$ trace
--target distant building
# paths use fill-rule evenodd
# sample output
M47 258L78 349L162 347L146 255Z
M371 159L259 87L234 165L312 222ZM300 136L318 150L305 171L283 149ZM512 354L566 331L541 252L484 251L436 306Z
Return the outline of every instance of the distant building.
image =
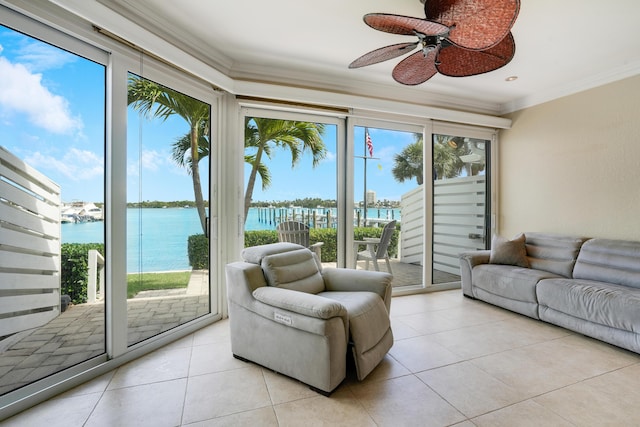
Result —
M377 201L376 192L372 190L367 190L366 195L366 199L367 205L374 205Z

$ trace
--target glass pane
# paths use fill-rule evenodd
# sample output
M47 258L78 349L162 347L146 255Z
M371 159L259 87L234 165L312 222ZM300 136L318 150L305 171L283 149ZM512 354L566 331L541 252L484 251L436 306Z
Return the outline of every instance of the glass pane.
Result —
M174 90L133 74L129 74L127 209L127 236L128 344L131 345L185 323L210 312L209 285L209 244L207 233L211 105Z
M421 134L411 132L373 128L354 127L354 175L354 255L357 259L357 268L378 269L382 271L390 270L394 276L393 283L394 288L406 286L419 285L423 284L424 235L423 140ZM395 220L395 232L391 235L387 251L380 250L378 244L364 243L368 240L379 239L383 236L383 227Z
M433 284L460 281L458 256L462 251L485 249L487 245L488 215L489 204L488 177L488 164L490 141L486 140L447 135L433 134L433 167L434 171L433 184L434 205L433 220Z
M0 242L0 394L4 394L86 360L105 353L104 275L104 220L105 67L48 44L0 26Z
M302 222L309 227L309 245L319 245L322 262L335 265L337 258L336 236L337 218L336 146L338 125L255 117L245 117L245 247L277 242L279 237L276 227L286 221Z

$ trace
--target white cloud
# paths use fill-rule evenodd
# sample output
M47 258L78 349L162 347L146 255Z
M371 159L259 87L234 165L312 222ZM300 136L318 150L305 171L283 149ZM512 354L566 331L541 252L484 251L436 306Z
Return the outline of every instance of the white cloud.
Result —
M172 166L172 163L168 155L163 154L155 150L144 150L141 155L141 160L132 162L129 162L127 174L131 176L139 176L141 166L143 170L150 171L166 170L167 166Z
M320 162L324 163L334 163L336 160L336 154L330 151L327 151L326 154L325 158Z
M83 126L80 118L72 116L68 102L64 97L51 93L42 83L42 75L31 73L25 65L12 63L4 57L0 57L0 108L10 111L25 114L31 123L50 132L58 134L71 134L80 132Z
M32 72L43 71L53 69L62 68L67 64L75 61L76 57L72 54L56 47L40 42L28 42L19 48L18 52L16 52L16 62L23 65Z
M154 150L148 151L143 151L142 156L142 165L143 169L152 170L150 171L155 171L162 167L162 166L166 165L167 161L166 157Z
M104 163L102 158L94 152L72 148L60 159L37 152L34 153L25 158L25 162L31 166L46 173L46 171L55 171L74 181L79 181L91 179L100 176L104 173Z

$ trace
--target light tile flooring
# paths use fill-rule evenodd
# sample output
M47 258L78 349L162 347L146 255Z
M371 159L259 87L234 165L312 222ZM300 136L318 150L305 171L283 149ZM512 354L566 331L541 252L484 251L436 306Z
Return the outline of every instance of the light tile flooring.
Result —
M228 320L221 321L7 420L9 426L230 426L457 426L565 426L640 425L640 356L577 334L476 301L467 299L458 290L393 298L392 321L395 343L387 357L362 383L354 379L353 374L328 398L317 394L298 382L233 358L230 350Z

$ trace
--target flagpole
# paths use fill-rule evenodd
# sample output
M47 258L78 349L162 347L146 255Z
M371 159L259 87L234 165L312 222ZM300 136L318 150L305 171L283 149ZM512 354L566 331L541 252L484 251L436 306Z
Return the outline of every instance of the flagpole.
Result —
M368 129L369 128L365 127L364 138L363 137L364 147L364 152L363 150L364 158L364 195L363 199L364 203L364 222L363 224L366 228L367 220L367 176L367 139Z
M373 157L373 147L369 150L367 143L368 128L365 128L364 139L364 151L363 156L354 156L354 158L362 158L364 162L364 196L363 200L364 212L364 223L366 227L367 213L367 196L366 198L367 190L367 160L380 159L376 157ZM370 152L368 157L367 152ZM369 137L370 140L370 134Z

